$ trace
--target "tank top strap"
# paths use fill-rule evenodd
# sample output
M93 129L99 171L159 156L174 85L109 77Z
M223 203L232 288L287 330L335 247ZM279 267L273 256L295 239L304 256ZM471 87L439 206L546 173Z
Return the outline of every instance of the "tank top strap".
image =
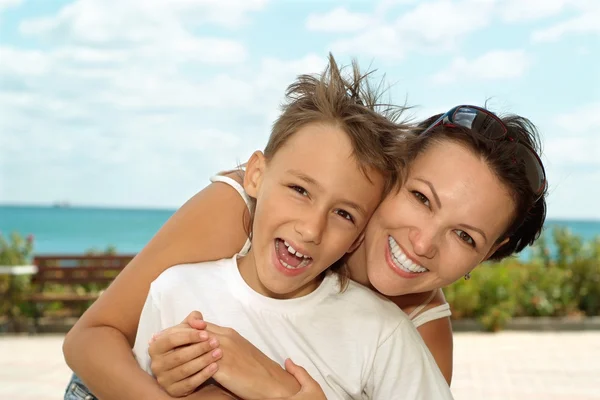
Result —
M430 309L426 310L411 320L416 329L417 328L429 322L451 316L450 304L444 303Z
M251 198L247 194L241 184L235 180L229 177L221 175L216 175L210 178L210 182L219 182L224 183L230 186L236 190L240 195L244 201L248 209L251 214L253 211ZM243 247L238 254L242 256L246 255L250 249L251 245L251 241L248 237Z
M437 292L437 290L433 290L428 298L421 304L417 307L409 314L409 318L412 320L414 318L432 301L435 296Z

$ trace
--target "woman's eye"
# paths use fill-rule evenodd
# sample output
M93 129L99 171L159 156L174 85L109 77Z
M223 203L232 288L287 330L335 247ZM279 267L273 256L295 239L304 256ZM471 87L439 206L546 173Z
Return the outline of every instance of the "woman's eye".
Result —
M292 185L291 184L290 188L298 193L303 196L308 196L308 194L307 190L300 186Z
M346 219L351 222L354 222L354 218L353 217L351 214L344 210L339 209L335 211L337 212L336 213L343 218Z
M418 201L419 201L428 207L429 207L430 204L429 201L427 197L421 193L417 191L412 191L412 193Z
M467 233L461 230L457 230L456 232L460 239L466 243L473 247L475 247L476 244L473 238Z

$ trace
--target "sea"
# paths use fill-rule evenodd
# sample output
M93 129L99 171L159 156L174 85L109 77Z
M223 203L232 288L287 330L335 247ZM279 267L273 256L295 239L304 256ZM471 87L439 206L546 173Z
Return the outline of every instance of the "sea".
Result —
M34 254L79 254L90 250L103 251L109 246L114 247L118 253L138 253L175 211L174 209L125 209L64 206L10 206L2 205L0 209L0 234L7 236L14 231L24 236L34 235ZM549 232L554 226L565 227L586 241L600 237L600 220L556 220L548 219L544 229ZM528 258L528 251L522 257Z

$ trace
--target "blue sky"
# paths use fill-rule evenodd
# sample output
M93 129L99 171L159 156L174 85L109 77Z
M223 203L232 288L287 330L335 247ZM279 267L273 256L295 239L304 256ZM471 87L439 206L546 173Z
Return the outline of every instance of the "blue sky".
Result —
M81 205L175 208L205 185L210 174L230 168L264 146L286 86L300 73L321 72L329 50L343 64L355 56L364 68L376 68L392 86L389 92L393 101L416 106L411 113L419 119L464 103L483 105L487 101L492 111L516 113L531 118L541 132L550 187L549 218L600 218L600 135L596 134L600 121L600 2L593 0L434 0L330 1L206 0L0 0L0 203L49 204L59 200Z

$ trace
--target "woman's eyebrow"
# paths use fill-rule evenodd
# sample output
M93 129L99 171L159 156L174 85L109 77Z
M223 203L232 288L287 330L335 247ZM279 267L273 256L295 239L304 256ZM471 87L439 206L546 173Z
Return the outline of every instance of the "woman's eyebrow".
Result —
M484 239L486 243L487 241L487 237L483 231L483 230L480 229L467 224L460 224L457 226L464 228L472 230L479 233Z
M424 183L429 187L433 195L435 201L439 209L443 208L439 197L432 183L422 178L414 178L414 179Z

